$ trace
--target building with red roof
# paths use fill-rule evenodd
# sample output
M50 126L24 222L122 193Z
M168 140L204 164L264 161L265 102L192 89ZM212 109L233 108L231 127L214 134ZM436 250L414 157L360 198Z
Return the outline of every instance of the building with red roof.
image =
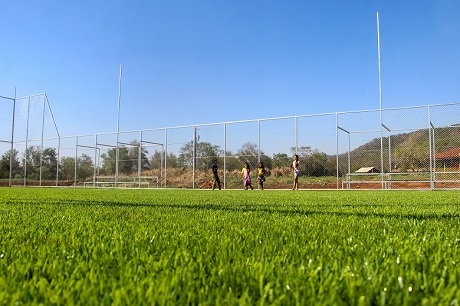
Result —
M438 167L438 163L442 163L443 168L444 167L452 167L458 169L459 169L460 163L460 147L456 147L458 148L453 148L442 152L436 153L435 154L435 159Z

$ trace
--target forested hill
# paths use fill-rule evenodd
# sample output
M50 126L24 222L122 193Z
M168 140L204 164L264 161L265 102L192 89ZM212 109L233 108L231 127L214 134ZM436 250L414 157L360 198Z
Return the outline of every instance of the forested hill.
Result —
M409 169L414 170L427 167L427 160L429 160L429 138L429 133L428 129L424 129L408 133L404 133L383 137L383 145L384 165L388 165L388 152L390 143L391 151L392 169L405 171ZM352 163L352 172L360 168L360 167L373 166L380 169L380 155L381 139L379 137L351 151L350 155ZM460 126L456 127L440 128L435 129L433 135L436 152L441 152L456 147L460 147ZM347 152L340 156L342 161L347 158Z

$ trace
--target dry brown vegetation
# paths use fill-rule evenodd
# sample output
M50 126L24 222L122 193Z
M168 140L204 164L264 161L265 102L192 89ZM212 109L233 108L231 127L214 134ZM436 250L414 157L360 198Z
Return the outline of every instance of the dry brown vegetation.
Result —
M293 180L292 175L292 170L288 167L282 167L273 169L266 169L266 181L264 185L266 189L288 189L292 187ZM193 175L192 170L186 170L175 168L168 168L166 174L167 186L177 188L192 188L192 183ZM299 177L300 188L309 189L336 189L336 177ZM204 189L212 189L212 175L211 171L195 170L195 188ZM227 171L225 177L227 189L237 189L242 188L242 177L240 169L239 170ZM160 170L149 170L143 172L141 176L162 177ZM251 174L253 188L257 188L257 176L254 170ZM219 176L223 185L224 175L223 170L219 170Z

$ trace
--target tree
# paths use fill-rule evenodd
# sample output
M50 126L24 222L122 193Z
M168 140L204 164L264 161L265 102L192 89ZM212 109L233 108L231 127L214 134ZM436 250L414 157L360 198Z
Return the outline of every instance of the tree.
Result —
M60 170L59 174L59 178L62 180L70 181L74 179L75 171L75 158L71 157L62 157L60 161L60 165L59 170Z
M170 152L171 153L167 154L167 160L166 158L167 167L170 168L178 168L179 166L178 159L176 155L174 153Z
M3 154L0 160L0 178L9 178L10 168L10 156L11 151L9 150ZM17 150L13 149L11 168L12 172L12 176L13 178L20 175L22 172L18 155L19 154Z
M115 175L116 171L116 148L108 149L108 152L101 155L102 163L102 169L103 173L110 175ZM133 171L133 163L129 157L129 152L127 148L123 146L118 148L119 150L119 154L118 167L119 173L123 173L127 175L131 174Z
M299 160L300 158L304 158L310 156L313 152L312 148L308 146L302 146L297 149L297 153L296 153L296 149L295 147L291 147L290 149L292 153L293 154L297 154L299 156Z
M151 169L159 169L163 167L164 163L163 155L161 151L155 150L152 155L149 162L150 168Z
M155 150L151 157L149 161L150 169L159 169L164 168L164 164L165 160L164 159L163 152L156 150ZM167 156L167 160L166 160L168 169L169 168L177 168L178 166L177 157L174 153L170 152Z
M272 163L272 167L275 168L289 167L292 163L292 158L290 157L285 153L276 153L278 154L273 154Z
M137 172L138 171L138 167L140 142L134 140L129 144L133 147L128 147L128 156L130 161L132 165L132 170L136 171ZM141 170L146 170L150 169L149 161L147 157L148 152L146 148L142 146L141 150L141 154L140 158L141 162Z
M94 165L93 161L89 155L83 154L77 159L77 180L84 180L94 175ZM73 180L75 176L75 157L63 157L59 163L59 179L67 181Z
M333 162L328 158L327 154L316 149L312 149L311 147L307 146L301 146L297 151L301 163L301 167L302 173L308 176L316 176L335 175L334 171L336 168ZM295 147L291 147L291 151L295 154Z
M85 154L82 154L77 160L77 179L80 180L84 180L89 177L92 177L94 174L94 165L92 160L91 157Z
M83 153L77 160L77 175L76 180L84 180L89 177L92 177L94 173L94 165L91 157ZM75 172L75 157L62 157L60 163L60 170L59 174L61 180L68 180L66 181L74 180Z
M57 154L56 149L52 148L46 148L43 152L41 156L42 162L41 161L42 169L42 178L44 179L53 180L51 179L56 179L58 161L57 160Z
M195 165L195 169L207 170L210 166L213 158L216 158L219 154L219 146L210 144L209 142L196 142ZM189 141L180 149L180 153L178 159L179 164L186 168L193 168L193 155L194 145L193 141Z
M40 156L39 151L33 146L29 146L24 153L23 164L25 168L27 177L31 179L35 179L35 180L39 179L39 172Z
M259 152L258 147L255 143L247 142L238 150L237 154L241 163L241 167L242 167L244 162L249 162L249 163L252 168L256 168L258 164L259 160ZM265 167L270 168L272 167L272 161L270 157L266 155L263 151L260 151L260 161L263 162Z
M56 149L52 148L47 148L42 151L38 148L32 146L27 148L24 156L23 163L26 167L27 173L27 178L38 180L40 177L40 169L42 179L55 179L57 171L57 156Z
M239 156L240 160L242 163L247 162L249 162L250 166L254 167L258 162L258 156L259 152L258 151L258 146L254 143L248 142L244 144L243 144L241 148L237 151L237 155Z
M326 171L327 175L331 175L333 176L337 175L337 161L336 156L327 155L329 156L327 156ZM342 172L339 171L338 176L342 175Z
M243 166L239 158L229 151L227 151L225 155L226 157L226 170L229 171L237 170L241 171L241 170ZM223 165L223 158L222 160L218 159L218 161L219 165Z
M317 176L315 177L327 175L326 166L328 160L326 154L318 151L319 150L315 150L310 156L306 157L306 161L305 174L309 176Z

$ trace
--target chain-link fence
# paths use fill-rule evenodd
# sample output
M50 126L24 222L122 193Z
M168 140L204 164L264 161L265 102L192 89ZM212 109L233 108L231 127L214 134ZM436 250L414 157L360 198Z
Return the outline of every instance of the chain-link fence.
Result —
M292 188L293 176L291 168L293 154L299 154L301 169L299 184L302 189L396 189L419 188L427 189L460 188L460 124L458 120L460 112L460 103L296 116L152 129L114 133L60 137L55 124L45 96L35 103L43 108L34 111L35 121L31 120L30 97L15 100L17 110L22 102L29 108L26 117L24 107L10 117L2 115L0 141L1 164L0 181L3 185L77 186L94 187L177 188L211 189L213 177L211 167L213 160L217 160L222 187L227 189L242 188L242 169L245 161L250 164L253 187L257 188L257 167L261 161L265 167L265 188L280 189ZM5 98L1 107L13 103ZM13 132L11 128L13 119L15 128Z
M0 184L5 185L40 185L40 182L54 180L57 185L59 170L59 134L53 116L48 99L46 94L35 95L17 98L0 97L0 152L2 155L0 161Z

